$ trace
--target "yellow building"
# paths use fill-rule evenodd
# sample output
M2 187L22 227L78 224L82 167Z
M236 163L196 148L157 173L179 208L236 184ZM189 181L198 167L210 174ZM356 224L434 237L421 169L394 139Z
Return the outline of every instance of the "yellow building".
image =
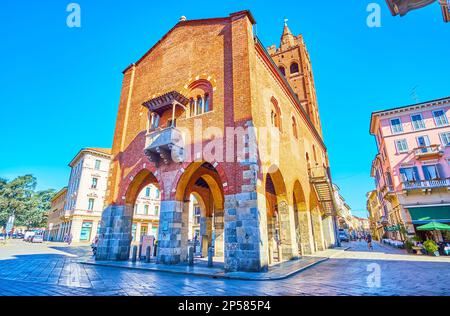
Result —
M383 222L386 222L386 218L384 216L383 210L380 203L376 190L367 193L367 209L369 212L370 229L374 239L379 241L382 239L385 232L384 229Z
M51 201L51 207L48 213L48 220L46 238L49 241L54 241L59 240L60 236L59 237L60 228L63 223L62 217L64 212L64 208L66 200L67 190L68 192L67 186L55 194Z

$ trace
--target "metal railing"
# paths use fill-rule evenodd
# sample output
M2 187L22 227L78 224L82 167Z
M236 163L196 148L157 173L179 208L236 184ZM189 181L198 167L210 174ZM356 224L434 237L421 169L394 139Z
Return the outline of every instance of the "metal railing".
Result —
M431 155L438 154L442 154L443 152L440 147L440 145L432 145L428 146L424 146L420 147L414 149L414 155L418 157Z
M445 178L447 179L424 180L414 181L403 182L403 189L408 190L420 189L424 189L441 188L450 187L450 178Z

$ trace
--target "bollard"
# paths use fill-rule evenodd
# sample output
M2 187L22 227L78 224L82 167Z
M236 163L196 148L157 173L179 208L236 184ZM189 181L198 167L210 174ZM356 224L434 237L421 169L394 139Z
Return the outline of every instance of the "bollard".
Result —
M194 247L188 247L188 260L189 266L194 266Z
M158 245L156 243L154 246L153 256L156 257L157 255L157 249Z
M142 244L140 244L139 247L138 255L139 261L142 260Z
M136 262L137 258L138 247L136 246L134 246L132 252L132 262Z
M146 263L149 263L151 258L151 248L149 245L146 250Z
M208 252L208 267L213 267L213 263L214 251L212 247L209 247Z

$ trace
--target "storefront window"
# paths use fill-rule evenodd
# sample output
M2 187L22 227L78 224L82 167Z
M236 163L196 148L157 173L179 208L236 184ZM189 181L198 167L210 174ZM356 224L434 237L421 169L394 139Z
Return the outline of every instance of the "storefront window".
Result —
M91 237L92 228L93 224L92 222L83 222L80 237L80 241L90 241Z

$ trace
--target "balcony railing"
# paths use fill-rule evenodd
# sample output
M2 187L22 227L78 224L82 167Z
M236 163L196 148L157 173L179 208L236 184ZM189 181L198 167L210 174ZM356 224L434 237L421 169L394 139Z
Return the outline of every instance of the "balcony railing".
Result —
M441 150L440 145L431 145L429 146L425 146L414 149L414 153L417 159L418 158L428 158L431 156L441 156L445 153Z
M450 188L450 178L446 178L448 179L425 180L404 182L403 185L403 189L406 190L424 189L443 188Z
M179 162L183 161L184 153L184 147L183 136L180 130L179 130L174 127L154 131L149 133L146 138L145 150L144 151L151 161L158 163L162 160L167 164L171 162L169 161Z

